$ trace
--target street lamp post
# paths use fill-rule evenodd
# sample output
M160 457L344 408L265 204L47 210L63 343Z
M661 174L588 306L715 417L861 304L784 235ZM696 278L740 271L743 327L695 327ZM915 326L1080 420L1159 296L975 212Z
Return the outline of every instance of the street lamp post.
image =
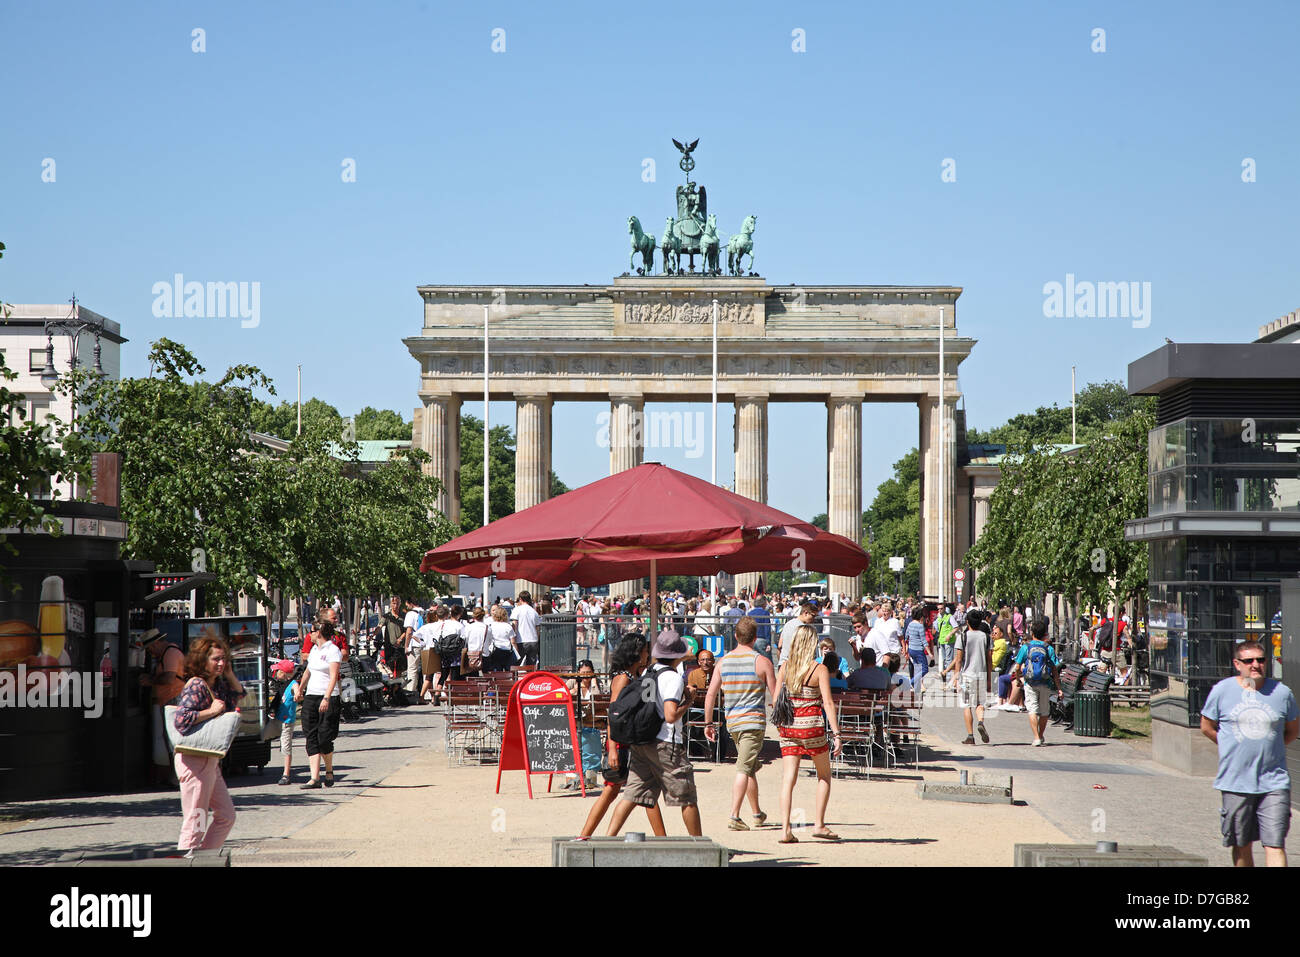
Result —
M72 308L69 318L46 321L42 326L47 337L46 362L39 379L43 386L52 392L59 384L60 376L54 365L53 335L57 332L66 336L70 341L69 370L75 372L79 364L79 342L82 332L91 331L95 337L94 354L94 372L103 374L100 338L104 331L103 320L82 319L79 314L79 308L75 294L70 300ZM70 425L75 432L77 409L74 378L71 383L70 399L71 403ZM77 496L75 478L73 482L73 497Z

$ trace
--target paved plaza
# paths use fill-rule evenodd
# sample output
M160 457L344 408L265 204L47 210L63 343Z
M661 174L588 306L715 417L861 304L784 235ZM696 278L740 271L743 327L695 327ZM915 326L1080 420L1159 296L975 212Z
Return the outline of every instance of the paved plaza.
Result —
M797 845L778 845L780 772L775 740L769 739L759 781L768 824L760 830L733 832L725 828L732 778L731 765L696 761L704 833L735 851L731 865L1009 866L1014 843L1117 841L1122 845L1162 844L1207 857L1214 866L1229 862L1218 840L1218 799L1209 778L1190 776L1155 765L1141 744L1073 736L1050 726L1045 749L1031 749L1027 718L1020 714L992 712L987 719L990 745L962 746L965 731L957 708L926 706L920 770L834 780L827 822L844 840L830 845L806 837ZM550 837L577 832L593 799L559 789L546 794L546 777L534 777L535 800L529 800L522 772L507 772L495 795L496 767L448 767L442 741L442 714L431 707L409 707L344 725L337 744L336 788L301 792L302 764L293 787L277 787L278 766L229 782L239 817L229 842L234 866L336 863L342 865L550 865ZM146 846L161 854L173 852L181 818L177 791L6 804L0 808L0 864L45 864L70 851L101 852ZM920 801L916 782L955 782L959 768L1011 774L1015 806ZM805 771L795 790L795 805L811 820L815 778ZM664 809L669 834L685 834L679 811ZM649 831L640 811L631 816L628 829Z

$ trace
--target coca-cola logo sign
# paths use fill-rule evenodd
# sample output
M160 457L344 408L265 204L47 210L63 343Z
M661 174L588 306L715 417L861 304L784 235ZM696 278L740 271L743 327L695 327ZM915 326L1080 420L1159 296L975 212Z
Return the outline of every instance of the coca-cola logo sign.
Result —
M562 699L568 696L567 689L563 682L554 675L534 673L522 679L518 686L518 694L521 699L534 700L544 698L557 698Z

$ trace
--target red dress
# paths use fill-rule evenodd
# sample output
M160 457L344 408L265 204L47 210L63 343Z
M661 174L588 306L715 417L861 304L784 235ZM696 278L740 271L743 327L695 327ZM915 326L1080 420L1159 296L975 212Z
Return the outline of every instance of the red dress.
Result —
M797 694L789 695L794 709L794 724L788 727L778 726L783 756L811 757L829 751L829 746L826 735L826 725L822 705L822 696L819 688L805 684Z

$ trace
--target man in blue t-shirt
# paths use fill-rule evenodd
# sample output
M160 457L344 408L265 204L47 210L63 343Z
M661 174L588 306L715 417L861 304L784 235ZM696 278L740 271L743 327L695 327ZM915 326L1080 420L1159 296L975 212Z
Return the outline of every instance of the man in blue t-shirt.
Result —
M1253 866L1252 844L1258 840L1264 845L1267 866L1286 866L1285 840L1290 823L1290 785L1285 748L1300 734L1300 710L1290 689L1266 675L1269 657L1261 643L1247 640L1235 646L1233 662L1238 675L1220 681L1212 689L1201 710L1201 731L1218 745L1219 765L1214 787L1222 793L1221 827L1224 847L1232 847L1233 866Z
M1022 676L1025 701L1033 737L1032 746L1044 746L1050 708L1051 697L1061 697L1059 662L1054 649L1046 641L1049 619L1041 616L1032 623L1032 640L1022 644L1015 659L1012 676ZM1037 660L1039 675L1034 674Z

